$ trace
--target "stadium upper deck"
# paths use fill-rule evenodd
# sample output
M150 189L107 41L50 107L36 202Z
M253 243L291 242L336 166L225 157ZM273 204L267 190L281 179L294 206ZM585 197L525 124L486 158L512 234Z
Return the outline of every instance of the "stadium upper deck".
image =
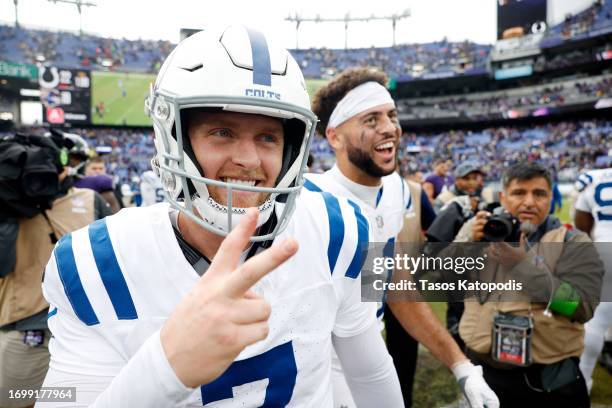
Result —
M175 45L168 41L148 41L104 38L90 35L79 35L66 32L59 33L0 25L0 60L22 63L45 62L69 68L111 69L122 71L145 72L156 72L163 60ZM328 77L350 66L371 65L381 68L393 77L402 80L482 74L487 72L487 62L492 45L477 44L470 42L451 42L443 40L435 43L419 44L405 44L394 47L347 49L311 49L291 51L297 60L307 78L321 78ZM612 32L612 2L596 1L592 6L550 29L542 41L541 46L550 47L568 41Z

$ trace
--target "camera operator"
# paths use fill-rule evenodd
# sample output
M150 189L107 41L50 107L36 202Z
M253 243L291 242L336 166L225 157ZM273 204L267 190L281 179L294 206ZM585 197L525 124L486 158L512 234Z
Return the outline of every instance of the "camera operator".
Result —
M106 167L102 158L98 156L92 157L88 144L82 137L76 134L64 133L64 137L70 139L74 145L69 152L69 157L70 165L73 169L74 178L74 186L80 188L88 188L96 191L104 198L109 205L113 213L117 212L121 209L120 198L116 195L112 178L106 174Z
M500 196L502 208L494 214L481 210L461 228L454 242L503 241L489 244L486 252L488 256L482 276L489 276L492 282L505 282L509 277L523 283L523 291L519 293L510 291L502 292L476 291L475 299L466 299L465 310L460 322L459 332L468 349L468 355L473 361L483 366L485 379L500 399L501 407L530 406L580 407L590 406L586 385L578 367L578 359L583 349L584 323L591 318L599 300L603 272L603 267L595 248L586 234L565 228L558 219L549 213L552 197L552 185L550 173L542 166L532 163L520 163L507 170L502 180L503 190ZM521 242L517 246L507 242Z
M11 233L0 235L0 266L0 389L0 406L4 408L30 406L34 404L34 399L9 399L9 390L36 390L40 388L48 368L49 360L48 343L50 335L47 324L48 305L41 294L41 283L44 268L58 239L65 234L110 214L110 209L100 195L92 190L73 188L68 163L68 151L72 143L57 133L46 137L18 135L0 142L0 224L3 230L10 229Z

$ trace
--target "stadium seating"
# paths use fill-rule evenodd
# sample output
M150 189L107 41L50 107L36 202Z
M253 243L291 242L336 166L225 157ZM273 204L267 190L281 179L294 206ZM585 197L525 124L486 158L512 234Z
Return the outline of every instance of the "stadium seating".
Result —
M405 167L408 161L415 162L424 173L430 170L432 159L439 157L451 158L454 162L479 161L487 173L487 179L492 181L499 180L503 169L525 158L536 160L557 171L558 181L573 182L581 169L611 166L609 153L612 149L612 121L581 121L577 122L562 122L524 128L516 127L498 127L475 131L452 130L438 133L403 133L400 144L400 166ZM150 168L150 159L155 153L152 131L144 130L105 128L84 128L70 130L83 136L92 148L106 146L111 148L111 154L105 155L108 165L108 172L116 177L119 182L129 184L144 171ZM311 153L315 160L310 171L322 171L331 167L335 161L333 152L324 138L316 137L312 144Z
M528 159L538 161L557 172L558 181L573 182L581 169L605 167L609 163L612 140L609 136L612 132L612 121L580 121L576 122L562 122L522 128L518 127L501 127L489 128L479 131L448 131L437 133L405 133L401 140L400 159L403 167L410 161L416 163L425 172L430 170L432 160L436 157L451 158L455 164L470 161L479 162L483 167L489 180L499 180L504 169L521 160Z
M504 91L473 93L465 95L449 95L441 97L406 99L398 101L398 109L402 120L433 118L450 118L462 116L479 118L496 117L506 117L511 110L534 110L557 107L590 102L596 102L599 98L612 96L612 74L570 80L543 85L522 87Z
M452 42L445 40L422 44L404 44L393 47L346 49L299 49L290 51L301 66L306 78L328 78L349 67L366 65L377 66L398 80L408 80L422 78L437 78L461 75L483 74L487 72L487 66L491 45L478 44L471 42ZM82 35L68 32L61 33L0 25L0 60L31 63L46 62L72 68L108 69L137 72L155 72L174 46L171 42L117 39L109 39L86 34ZM564 22L551 27L541 43L541 47L550 47L563 42L606 33L612 30L612 2L596 1L591 7L573 16L568 16ZM566 58L556 64L568 63Z

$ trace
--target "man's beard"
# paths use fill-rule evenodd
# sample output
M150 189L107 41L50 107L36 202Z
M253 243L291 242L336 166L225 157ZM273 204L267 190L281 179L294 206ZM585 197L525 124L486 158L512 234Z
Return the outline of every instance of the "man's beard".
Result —
M377 165L372 158L368 153L348 143L347 146L347 153L349 161L355 166L370 176L380 178L389 175L395 171L395 166L390 170L386 170Z

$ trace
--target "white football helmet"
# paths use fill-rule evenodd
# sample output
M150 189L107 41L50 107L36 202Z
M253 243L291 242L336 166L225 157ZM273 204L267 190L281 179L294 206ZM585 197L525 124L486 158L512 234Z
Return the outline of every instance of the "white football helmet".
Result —
M232 206L232 190L268 193L268 199L259 208L258 228L265 224L266 228L259 228L250 241L263 241L271 239L285 228L294 208L294 202L303 184L303 175L317 119L312 112L302 73L293 57L283 48L274 46L260 32L241 26L231 26L220 29L207 29L183 40L168 57L161 68L151 93L145 102L145 110L152 119L155 135L156 157L152 160L153 167L161 178L167 201L206 229L224 236L239 222L247 209ZM281 172L273 189L225 182L208 178L201 171L192 149L185 127L185 110L204 108L264 115L280 118L283 122L284 134L284 151ZM208 191L208 184L227 188L227 206L213 200ZM276 217L276 222L270 218L273 213Z

